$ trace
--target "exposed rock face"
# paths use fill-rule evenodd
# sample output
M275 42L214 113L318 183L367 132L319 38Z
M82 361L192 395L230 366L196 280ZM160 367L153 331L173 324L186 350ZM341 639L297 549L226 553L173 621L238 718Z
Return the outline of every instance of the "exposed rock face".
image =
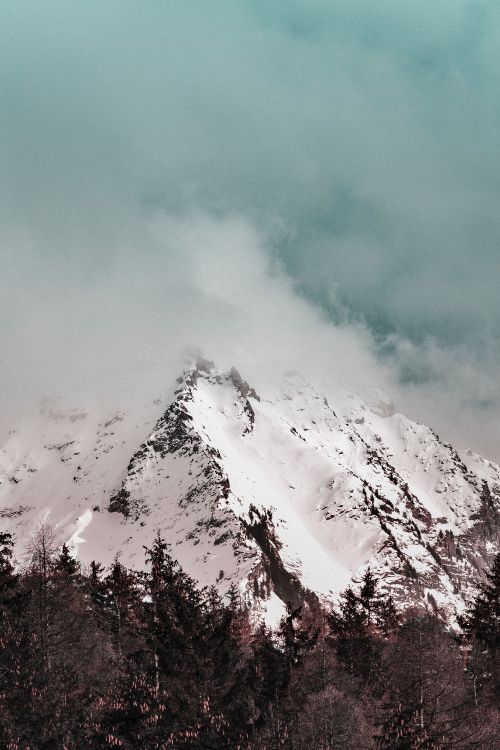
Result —
M228 373L219 372L208 360L201 360L181 377L173 399L158 418L159 403L150 404L142 421L123 412L96 416L78 411L47 417L38 435L14 432L0 455L0 524L15 531L22 542L46 516L64 540L76 545L84 562L96 558L108 562L118 553L126 563L142 565L143 548L160 528L182 565L204 585L215 583L224 591L235 582L265 609L270 596L294 603L334 597L370 565L401 606L425 605L453 618L499 546L500 468L470 452L460 455L426 427L395 413L380 393L371 408L359 398L342 398L333 410L327 399L294 373L285 378L281 392L270 399L260 398L234 368Z

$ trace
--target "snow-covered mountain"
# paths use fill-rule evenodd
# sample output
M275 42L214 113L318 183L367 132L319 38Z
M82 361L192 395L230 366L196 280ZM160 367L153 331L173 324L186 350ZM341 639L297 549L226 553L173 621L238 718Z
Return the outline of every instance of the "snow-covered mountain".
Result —
M202 585L216 583L223 592L236 582L270 621L282 612L282 602L334 597L370 565L400 605L425 604L451 618L471 592L499 545L500 467L471 452L459 454L428 428L397 414L383 395L365 401L352 395L332 404L296 373L285 377L278 394L257 394L234 369L224 374L210 362L200 360L178 380L178 388L168 405L157 398L134 410L61 410L49 405L40 416L14 429L0 453L0 525L25 546L40 523L51 522L60 540L71 543L85 564L94 558L109 564L117 554L124 563L141 568L145 550L159 529L172 545L174 556Z

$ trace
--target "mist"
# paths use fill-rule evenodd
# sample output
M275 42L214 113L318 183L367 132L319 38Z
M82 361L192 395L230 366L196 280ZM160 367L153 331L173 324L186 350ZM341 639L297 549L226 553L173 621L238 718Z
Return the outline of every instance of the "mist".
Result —
M500 459L500 307L498 303L500 228L498 160L500 9L492 2L400 3L314 0L291 2L146 2L75 0L38 2L1 0L0 65L0 344L1 434L50 393L71 393L75 401L125 386L146 363L158 363L158 382L169 382L195 349L261 383L287 369L300 369L308 377L351 389L379 383L407 414L431 425L451 441Z

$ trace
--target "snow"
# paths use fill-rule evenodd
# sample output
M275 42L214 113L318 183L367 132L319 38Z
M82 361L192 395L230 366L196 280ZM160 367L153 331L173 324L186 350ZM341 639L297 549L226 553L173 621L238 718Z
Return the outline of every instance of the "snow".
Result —
M73 554L78 555L78 547L86 541L81 535L92 521L92 511L88 508L82 515L77 518L75 530L68 541L68 547L72 550Z
M440 605L460 609L461 599L431 553L441 529L465 536L474 525L472 517L481 506L480 496L483 480L500 492L500 468L473 453L459 456L430 430L397 413L387 397L374 389L367 400L344 394L322 395L295 373L284 378L280 391L256 398L243 392L233 378L223 372L189 370L176 398L186 415L183 449L160 451L154 448L156 442L168 444L171 424L161 418L174 395L141 394L141 378L127 404L103 403L93 407L65 408L53 403L12 432L0 453L0 528L13 531L23 546L41 522L51 522L61 543L65 541L86 565L94 558L109 566L116 555L126 564L142 568L145 548L159 528L171 545L174 556L203 585L216 584L225 592L234 582L251 590L254 582L262 579L262 549L246 528L254 522L253 509L265 518L275 549L286 570L321 597L336 596L370 565L389 586L407 596L399 555L403 554L425 583L424 587ZM129 518L108 511L109 499L123 487L129 494L134 509ZM272 587L269 599L263 598L263 620L276 623L283 614L283 604Z
M272 591L270 598L262 603L262 619L267 628L276 629L282 619L286 613L286 607L279 597Z

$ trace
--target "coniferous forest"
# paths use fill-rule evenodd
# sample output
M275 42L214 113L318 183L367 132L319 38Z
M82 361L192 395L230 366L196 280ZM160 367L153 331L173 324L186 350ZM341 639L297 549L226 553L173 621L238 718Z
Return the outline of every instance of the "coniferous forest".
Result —
M380 749L497 748L500 729L497 709L499 694L498 678L500 555L496 559L480 591L461 621L461 633L448 629L437 616L421 611L397 612L391 599L380 595L378 582L369 569L356 587L345 591L336 610L323 610L319 605L289 610L275 633L256 623L235 589L222 599L214 587L200 591L172 557L167 542L158 536L147 551L147 572L128 571L118 560L106 571L97 561L84 571L65 545L57 547L50 529L42 528L34 537L26 564L14 566L15 552L12 536L0 534L0 746L8 750L47 750L85 748L284 750Z

